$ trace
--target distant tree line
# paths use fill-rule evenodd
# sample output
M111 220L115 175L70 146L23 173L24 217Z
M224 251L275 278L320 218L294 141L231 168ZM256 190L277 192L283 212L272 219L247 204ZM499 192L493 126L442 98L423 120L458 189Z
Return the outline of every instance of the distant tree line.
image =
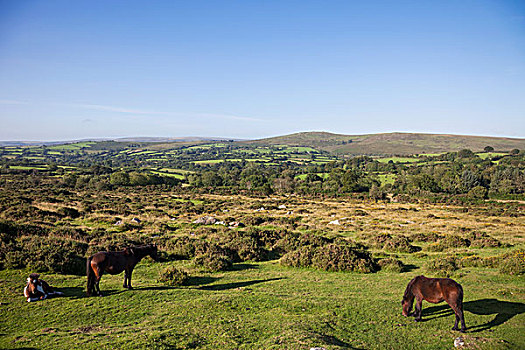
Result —
M102 159L98 156L90 158L84 155L82 162L76 162L75 170L65 170L67 163L63 159L61 164L50 161L34 169L11 169L12 160L2 160L1 174L27 174L33 183L38 184L39 177L51 175L57 186L72 188L91 188L101 190L130 186L153 186L180 187L184 182L187 189L204 192L215 192L220 191L254 193L266 195L274 193L290 193L334 196L356 193L369 194L372 198L383 199L388 194L406 194L416 196L425 196L435 194L470 197L478 199L525 195L525 155L518 150L513 150L510 155L494 157L490 159L482 159L470 150L466 149L457 152L452 152L425 158L426 161L412 164L399 164L392 161L382 162L368 156L358 156L347 159L320 163L298 164L291 162L274 163L270 165L263 162L250 162L246 161L213 163L197 165L193 162L180 162L179 167L190 171L183 180L153 173L137 159L132 162L128 159L124 164L116 160ZM381 176L389 175L392 181L384 181ZM27 160L17 165L31 165Z

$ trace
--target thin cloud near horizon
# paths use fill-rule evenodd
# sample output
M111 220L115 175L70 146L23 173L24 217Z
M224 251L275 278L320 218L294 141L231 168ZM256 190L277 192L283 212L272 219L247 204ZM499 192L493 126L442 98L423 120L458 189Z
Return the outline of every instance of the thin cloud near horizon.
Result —
M107 111L127 114L142 115L176 116L178 117L185 116L197 117L210 118L218 118L239 120L248 121L265 121L262 119L258 118L216 113L207 113L191 112L187 113L179 112L171 112L157 111L145 110L130 108L116 106L112 106L96 104L87 104L76 103L72 104L60 104L66 106L82 108L92 110Z
M102 111L136 115L155 115L160 116L189 117L213 118L238 120L245 121L254 121L261 122L266 120L258 118L218 113L196 112L190 112L186 113L182 112L171 112L147 110L138 109L126 107L106 105L87 103L50 103L47 105L78 108L90 110ZM0 100L0 104L9 105L28 105L32 103L23 101L2 99Z

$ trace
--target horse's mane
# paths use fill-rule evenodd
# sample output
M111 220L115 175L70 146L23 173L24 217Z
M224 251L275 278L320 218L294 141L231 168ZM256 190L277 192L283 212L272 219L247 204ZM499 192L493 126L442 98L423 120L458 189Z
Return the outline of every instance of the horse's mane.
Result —
M156 248L157 247L153 244L147 244L145 245L131 246L124 248L124 252L127 254L131 254L136 255L132 253L132 251L139 252L140 252L141 255L145 253L146 254L148 254Z
M419 276L416 276L409 282L407 286L403 296L403 300L407 300L412 297L413 297L412 288L412 287L416 280Z
M132 248L144 251L146 250L150 250L154 249L154 245L152 244L146 244L148 245L133 246Z

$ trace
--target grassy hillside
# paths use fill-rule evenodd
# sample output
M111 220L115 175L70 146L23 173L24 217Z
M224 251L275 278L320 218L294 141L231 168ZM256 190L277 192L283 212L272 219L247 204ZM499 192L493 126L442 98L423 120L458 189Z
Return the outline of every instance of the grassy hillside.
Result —
M496 151L507 152L515 148L525 149L525 139L475 136L409 133L392 133L361 135L350 135L334 134L326 132L302 132L288 135L257 140L248 143L271 145L307 146L342 155L344 154L355 155L363 154L368 155L380 155L393 154L402 155L426 153L435 153L456 151L467 148L476 151L481 151L487 146L492 146Z

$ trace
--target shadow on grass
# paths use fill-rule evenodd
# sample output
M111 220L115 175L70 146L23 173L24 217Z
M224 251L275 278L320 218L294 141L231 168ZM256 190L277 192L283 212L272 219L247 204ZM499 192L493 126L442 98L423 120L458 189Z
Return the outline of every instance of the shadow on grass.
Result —
M186 286L197 286L209 284L214 282L221 278L216 277L204 276L192 276L183 284Z
M71 299L89 298L88 297L85 289L81 287L63 287L61 288L57 288L57 290L64 293L64 297ZM119 290L107 290L101 289L103 296L107 296L119 294L126 291L125 289ZM94 299L97 296L93 296Z
M351 346L352 345L341 340L334 336L314 332L315 335L323 342L330 345L341 347L348 349L358 350L362 350L362 349Z
M230 270L233 271L239 271L253 269L257 269L258 267L258 266L254 264L244 263L237 263L233 265Z
M179 287L175 286L167 286L161 285L159 286L149 286L133 288L132 290L139 291L146 291L165 290L180 289Z
M273 281L284 279L280 277L278 278L274 278L263 280L255 280L240 282L228 283L209 286L202 286L197 289L204 290L216 291L234 289L238 288L245 287L255 284Z
M495 315L494 319L488 322L476 325L468 325L468 317L467 320L467 329L471 332L479 332L493 328L502 324L509 320L513 317L520 314L525 313L525 304L516 302L500 301L496 299L481 299L479 300L464 302L463 306L465 311L478 315ZM431 320L436 318L445 317L453 315L451 308L446 304L435 306L423 309L423 315L434 316L425 320Z
M408 265L404 265L402 270L401 272L403 273L410 272L419 268L418 266L411 264L406 264Z
M489 315L496 314L495 318L491 321L484 324L468 327L473 332L480 332L502 324L515 316L525 312L525 304L516 302L500 301L496 299L483 299L464 303L464 309L478 315Z

